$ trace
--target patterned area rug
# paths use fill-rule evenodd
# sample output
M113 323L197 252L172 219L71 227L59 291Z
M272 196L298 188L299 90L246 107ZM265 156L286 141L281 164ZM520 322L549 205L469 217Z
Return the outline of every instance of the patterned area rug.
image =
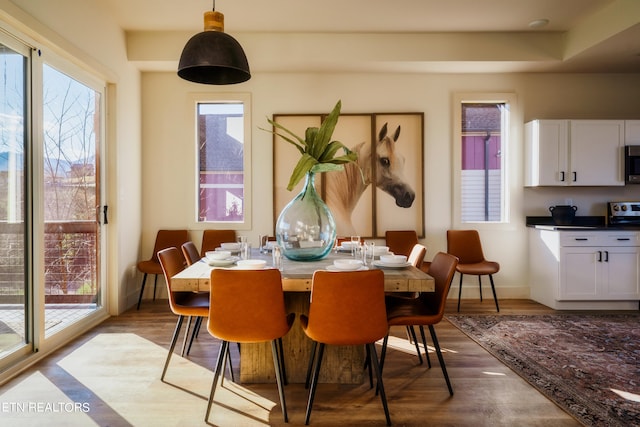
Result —
M640 313L606 315L593 314L513 315L446 315L450 322L583 424L587 426L640 426Z

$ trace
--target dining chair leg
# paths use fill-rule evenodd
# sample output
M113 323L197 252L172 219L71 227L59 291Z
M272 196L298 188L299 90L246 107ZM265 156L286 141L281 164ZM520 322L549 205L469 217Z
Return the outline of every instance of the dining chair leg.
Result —
M284 422L287 423L288 419L286 405L284 390L283 367L281 366L281 362L280 355L283 349L278 350L278 346L282 344L281 340L272 340L272 351L275 371L276 379L282 411ZM278 341L280 341L278 345Z
M429 354L428 349L424 328L422 325L419 325L420 332L423 344L425 351L425 356L427 360L428 367L429 369L432 367Z
M285 361L284 355L284 351L282 338L278 338L278 350L279 358L281 373L284 385L288 385L288 384Z
M417 355L419 360L419 364L423 364L423 360L422 358L418 340L415 332L415 328L412 326L407 326L406 329L407 329L407 333L409 336L409 341L413 340L416 350Z
M459 288L459 294L457 310L459 313L460 309L460 305L462 288L463 279L463 275L464 274L460 273Z
M205 422L208 421L214 398L215 392L217 385L218 379L223 368L225 359L228 353L229 341L223 341L222 340L214 373L212 385L205 417Z
M310 381L314 364L317 346L319 344L315 341L312 341L311 353L310 356L305 382L305 389L308 389L310 385Z
M369 380L370 388L373 388L373 378L371 362L371 356L370 351L368 346L365 346L366 353L365 358L363 369L367 369L368 371Z
M156 296L157 282L158 275L155 275L154 283L153 300L154 301L156 300Z
M496 306L497 312L499 312L499 308L498 301L492 276L493 275L489 275L489 277L493 294Z
M186 330L184 335L182 348L181 355L183 358L185 355L186 350L187 346L187 343L189 339L189 333L191 329L191 325L193 317L194 316L189 316L187 322Z
M178 318L170 346L161 377L161 381L163 381L169 365L170 360L174 350L177 340L184 318L181 314Z
M482 276L480 275L478 275L479 285L480 299L481 303L483 301L482 288L482 279L481 281Z
M187 357L190 353L191 348L194 341L198 334L199 329L202 322L203 317L197 317L196 320L189 342L186 352Z
M370 343L366 345L370 348L371 358L374 370L375 370L377 379L377 392L379 392L385 414L387 425L391 427L391 421L388 408L387 401L382 378L382 373L381 368L379 364L375 348L375 343Z
M453 390L446 368L445 362L442 355L438 340L436 335L435 330L433 325L429 325L430 334L434 343L434 348L435 346L437 356L446 381L449 392L451 396L454 394Z
M230 345L227 346L226 354L226 358L227 362L226 363L228 371L230 377L232 382L235 382L235 375L233 370L232 359L230 351ZM224 381L224 375L221 381L221 385Z
M389 334L388 334L384 337L383 341L380 358L379 365L382 372L383 368L386 356L386 352L388 343Z
M320 370L325 344L319 342L319 347L312 380L309 394L307 407L305 417L305 425L308 425L311 413L312 408Z
M137 306L137 310L139 310L141 303L142 298L144 289L145 287L147 277L147 273L144 273L140 291L139 298Z

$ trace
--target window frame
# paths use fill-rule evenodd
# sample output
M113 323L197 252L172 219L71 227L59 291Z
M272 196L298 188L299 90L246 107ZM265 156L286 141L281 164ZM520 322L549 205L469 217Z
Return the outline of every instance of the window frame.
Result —
M203 230L208 228L242 230L251 230L252 226L252 140L251 125L252 121L251 110L251 93L190 93L189 98L189 106L191 125L191 132L193 168L193 181L190 211L190 228L194 230ZM198 135L198 105L203 103L243 103L243 130L244 134L243 163L243 191L244 195L243 206L244 219L240 221L199 221L199 158Z
M505 92L484 92L472 93L460 92L453 95L453 142L452 147L453 151L452 168L453 177L452 224L454 228L497 229L512 228L513 197L518 181L512 171L518 169L515 165L517 149L515 150L518 131L517 123L520 116L515 93ZM502 212L500 221L462 221L462 134L462 105L467 103L503 103L509 107L509 122L506 129L502 129L503 134L501 139L502 173Z

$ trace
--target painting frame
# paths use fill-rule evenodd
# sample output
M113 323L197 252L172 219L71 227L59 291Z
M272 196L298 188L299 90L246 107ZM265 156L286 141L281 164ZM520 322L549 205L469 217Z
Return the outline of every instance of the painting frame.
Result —
M387 113L349 113L340 115L332 139L340 141L350 149L359 152L359 183L354 182L352 172L350 182L345 186L344 177L338 177L342 172L325 172L315 181L318 192L329 206L336 220L337 235L341 237L356 234L366 239L384 239L386 230L415 230L420 238L425 237L424 195L424 113L419 112ZM304 179L291 191L286 190L290 176L300 156L299 150L274 133L273 138L273 209L274 227L280 212L302 189ZM272 121L303 137L307 127L319 127L327 114L273 114ZM350 190L341 195L336 193L336 188L346 188ZM352 194L357 201L346 200Z

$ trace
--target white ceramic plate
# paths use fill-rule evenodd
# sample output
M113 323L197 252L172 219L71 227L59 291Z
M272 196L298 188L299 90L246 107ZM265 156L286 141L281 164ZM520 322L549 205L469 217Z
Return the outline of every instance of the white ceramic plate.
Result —
M346 270L337 268L335 265L330 265L326 267L326 270L334 272L343 272L362 271L370 269L366 266L362 266L359 268L355 270Z
M219 247L214 249L216 250L214 251L228 251L232 253L230 254L239 254L240 252L240 250L232 250L226 249Z
M226 266L231 265L238 261L240 257L234 256L224 260L213 260L205 259L205 261L208 265L213 266Z
M377 267L386 268L395 268L400 269L405 268L412 265L412 264L408 262L404 263L387 263L378 260L374 261L373 260L373 265Z
M258 267L252 266L237 266L231 267L231 269L236 270L259 270L270 269L274 267L267 265Z

